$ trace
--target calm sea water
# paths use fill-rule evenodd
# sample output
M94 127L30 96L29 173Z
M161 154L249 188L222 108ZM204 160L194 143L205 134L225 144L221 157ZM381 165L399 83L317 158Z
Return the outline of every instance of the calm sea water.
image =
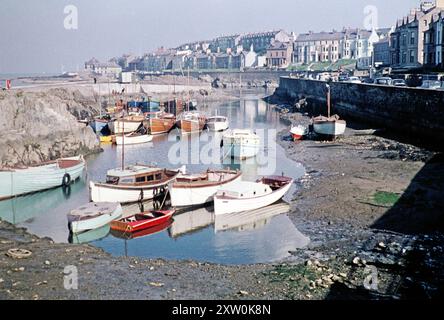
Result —
M150 258L189 259L209 262L231 264L243 264L267 262L278 260L288 256L288 251L306 246L310 240L297 230L287 215L289 206L284 202L254 212L215 217L210 208L183 210L175 217L173 223L162 226L157 230L135 235L132 240L110 231L108 226L73 237L69 236L66 215L69 211L89 201L88 188L88 180L103 181L107 170L120 166L122 157L122 146L103 145L104 152L88 158L87 169L83 178L64 191L60 188L0 202L0 217L6 220L29 229L29 231L38 235L51 237L55 242L90 243L114 255L123 255ZM221 134L206 131L196 135L181 136L179 132L175 130L168 135L155 137L152 143L124 147L125 164L142 163L156 163L159 167L178 168L185 164L189 172L200 172L212 168L237 168L243 170L243 179L253 181L262 175L283 173L296 179L301 177L305 172L303 166L286 158L284 150L275 143L275 134L286 126L280 120L278 114L255 94L246 94L238 101L208 104L199 108L209 115L224 115L230 117L230 128L250 128L263 135L264 151L257 161L244 161L236 163L226 159L221 162L220 145ZM154 203L146 203L142 209L138 204L124 207L125 213L134 213L151 208ZM296 190L294 185L284 200L288 200Z

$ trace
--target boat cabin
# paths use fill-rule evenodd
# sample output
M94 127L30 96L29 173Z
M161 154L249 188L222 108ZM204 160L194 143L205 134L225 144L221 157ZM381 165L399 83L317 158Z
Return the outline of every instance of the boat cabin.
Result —
M210 123L223 122L227 122L227 118L222 116L213 116L215 117L211 117L207 119L207 122Z
M246 198L246 199L251 198L259 197L270 194L272 190L269 185L261 183L250 182L244 181L240 181L231 185L226 188L219 189L217 192L217 196L231 198L241 199Z
M157 184L162 182L177 174L177 172L159 168L155 168L140 166L131 166L133 167L128 167L123 170L119 169L108 170L107 176L106 183L114 185L138 185Z

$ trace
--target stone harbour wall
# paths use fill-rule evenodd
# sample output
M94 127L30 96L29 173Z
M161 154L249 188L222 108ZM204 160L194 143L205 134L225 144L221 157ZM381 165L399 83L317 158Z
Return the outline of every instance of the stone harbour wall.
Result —
M336 113L346 119L354 119L380 127L410 135L413 135L440 143L444 142L444 91L416 88L411 88L366 84L356 84L340 82L331 82L331 91L332 113ZM276 94L286 97L292 103L302 98L306 98L314 113L321 112L326 115L326 82L322 81L281 77Z

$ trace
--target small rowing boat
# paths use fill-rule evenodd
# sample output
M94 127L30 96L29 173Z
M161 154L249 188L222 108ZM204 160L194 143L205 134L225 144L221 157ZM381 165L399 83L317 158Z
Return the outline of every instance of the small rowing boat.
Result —
M294 141L300 140L305 136L308 134L308 128L304 126L300 125L296 125L298 126L293 126L290 131L292 137Z
M175 212L175 210L165 210L163 211L151 211L140 213L124 218L117 220L111 222L111 229L116 231L127 232L131 233L154 227L162 224L170 220Z
M154 139L152 135L144 134L136 132L131 132L133 133L122 135L116 135L115 141L116 140L116 145L123 145L123 144L127 145L140 144L150 142Z
M92 230L102 227L106 225L112 221L118 219L122 216L122 208L119 203L103 202L101 203L89 203L82 206L76 209L71 211L68 215L68 224L69 228L72 233L77 233L85 231Z

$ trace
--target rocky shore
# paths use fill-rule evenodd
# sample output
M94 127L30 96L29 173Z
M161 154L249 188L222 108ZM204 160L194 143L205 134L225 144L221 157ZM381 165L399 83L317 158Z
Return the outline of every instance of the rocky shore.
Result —
M346 135L333 142L319 141L314 137L298 143L289 140L287 129L280 133L277 139L289 157L304 164L307 174L298 183L298 191L294 194L289 215L296 227L311 239L309 247L291 252L291 257L278 263L238 266L230 266L184 261L147 260L112 256L90 245L76 245L56 244L49 239L41 239L5 222L0 222L0 299L308 299L430 299L443 297L444 267L443 204L441 200L444 192L444 160L442 154L387 138L370 129L347 129ZM64 288L66 266L74 266L78 272L78 290L68 290ZM308 123L309 118L299 113L286 113L281 115L287 122ZM29 257L18 259L9 253L16 248L26 249L32 253Z
M0 167L36 164L62 157L86 154L99 151L99 142L91 128L76 121L98 113L97 104L91 99L86 98L79 91L63 89L51 89L38 92L31 92L26 90L0 91L0 112L2 116L0 120L0 130L2 137L0 144Z

